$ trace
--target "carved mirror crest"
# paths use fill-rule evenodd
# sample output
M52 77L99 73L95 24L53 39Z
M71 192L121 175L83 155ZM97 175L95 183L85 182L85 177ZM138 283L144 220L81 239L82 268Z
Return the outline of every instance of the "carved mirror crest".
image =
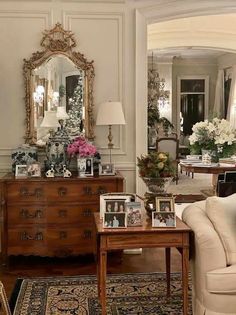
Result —
M93 61L88 62L82 53L72 50L77 45L72 32L64 30L59 22L53 29L44 31L40 45L44 48L44 50L35 52L29 60L24 59L23 72L24 76L25 88L26 124L25 142L31 144L44 145L49 133L49 125L41 122L49 115L53 126L52 116L57 120L64 112L64 127L68 134L71 138L83 134L90 140L94 139L93 97L94 68Z

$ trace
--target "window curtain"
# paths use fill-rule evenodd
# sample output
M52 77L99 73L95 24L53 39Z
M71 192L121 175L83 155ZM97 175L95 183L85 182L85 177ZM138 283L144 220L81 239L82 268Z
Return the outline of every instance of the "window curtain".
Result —
M229 100L227 114L227 120L231 122L229 123L234 127L236 128L236 91L236 66L233 66L232 71L232 78L230 90L229 96Z
M218 72L216 84L215 93L215 99L213 109L213 113L214 117L223 118L225 117L225 113L224 96L224 70L220 69Z

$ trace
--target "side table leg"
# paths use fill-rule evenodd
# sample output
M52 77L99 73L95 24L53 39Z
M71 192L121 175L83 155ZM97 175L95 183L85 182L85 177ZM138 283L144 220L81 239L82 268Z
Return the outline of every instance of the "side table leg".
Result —
M166 268L166 274L167 290L167 297L170 297L170 268L171 264L170 262L171 254L170 256L171 252L171 248L165 248L165 252Z
M100 254L99 260L100 260L99 266L99 270L100 276L99 274L100 282L100 299L102 310L102 315L106 315L107 314L106 309L106 283L107 265L107 252L105 251L101 251Z
M187 248L183 248L182 253L182 279L183 297L183 314L186 315L188 314L188 282L189 264L189 249Z
M99 244L100 240L98 236L97 238L96 247L96 258L95 256L97 267L97 286L98 294L98 298L100 301L101 292L100 288L101 288L100 282L101 284L100 273L100 242Z

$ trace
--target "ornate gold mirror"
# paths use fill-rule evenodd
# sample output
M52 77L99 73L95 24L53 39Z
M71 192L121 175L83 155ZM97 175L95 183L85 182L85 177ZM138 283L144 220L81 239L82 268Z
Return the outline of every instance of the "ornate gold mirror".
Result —
M71 138L83 134L90 140L94 139L93 97L94 68L93 61L89 62L80 52L72 51L77 46L72 31L67 31L62 28L61 24L57 23L53 29L44 31L42 40L40 44L44 50L35 52L29 60L24 59L23 71L25 84L26 127L25 142L31 144L44 145L49 135L49 129L58 126L58 120L64 120L63 125L68 134Z

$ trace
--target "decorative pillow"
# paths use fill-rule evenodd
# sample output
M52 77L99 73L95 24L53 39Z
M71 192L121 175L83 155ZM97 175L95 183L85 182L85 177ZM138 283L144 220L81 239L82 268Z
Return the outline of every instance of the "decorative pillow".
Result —
M226 197L215 197L217 196L207 198L206 203L206 212L214 227L222 241L226 254L226 259L228 265L236 264L236 193Z

